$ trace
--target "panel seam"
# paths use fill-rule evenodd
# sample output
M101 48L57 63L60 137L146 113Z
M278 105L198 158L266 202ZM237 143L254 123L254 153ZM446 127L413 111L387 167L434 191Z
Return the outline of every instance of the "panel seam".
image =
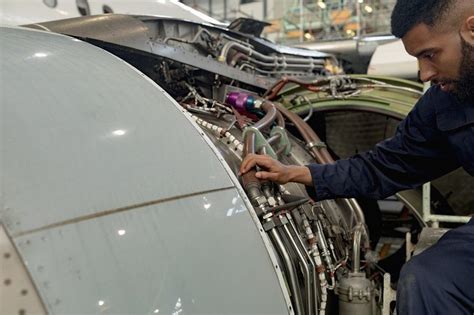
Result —
M212 193L234 189L237 187L234 186L229 186L220 188L202 191L181 195L168 197L166 198L139 203L113 209L109 209L78 217L50 224L40 227L17 233L11 234L11 237L14 238L27 235L46 230L58 227L81 222L113 214L122 212L141 208L168 202L181 199L198 196L203 194Z

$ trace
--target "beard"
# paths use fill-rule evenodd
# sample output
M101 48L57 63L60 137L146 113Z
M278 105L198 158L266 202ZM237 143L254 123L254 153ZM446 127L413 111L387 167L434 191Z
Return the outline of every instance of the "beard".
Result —
M456 90L454 94L458 100L462 103L468 102L474 105L474 47L467 42L461 37L461 41L462 59L460 64L459 75L459 79L456 83Z

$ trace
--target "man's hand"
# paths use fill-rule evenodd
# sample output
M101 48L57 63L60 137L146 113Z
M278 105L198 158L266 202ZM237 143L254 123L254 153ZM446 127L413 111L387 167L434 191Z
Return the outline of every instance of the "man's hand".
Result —
M266 155L248 154L243 161L240 168L239 175L244 174L256 166L258 166L264 170L256 172L256 177L260 179L264 179L272 181L278 184L285 184L289 182L295 182L304 184L310 186L312 185L312 178L309 169L305 166L285 165L274 159Z

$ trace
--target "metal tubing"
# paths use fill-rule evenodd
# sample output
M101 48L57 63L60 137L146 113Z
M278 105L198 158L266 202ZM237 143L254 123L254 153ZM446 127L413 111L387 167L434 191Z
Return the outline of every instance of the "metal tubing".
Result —
M280 134L276 134L272 136L273 137L268 138L267 142L271 145L275 144L275 142L276 142L280 139L281 135Z
M344 200L348 200L350 208L352 209L358 218L360 220L358 220L360 224L365 224L365 217L362 210L360 206L354 198L349 198Z
M319 92L319 86L330 82L330 79L326 78L315 80L310 82L306 82L295 78L289 77L284 77L278 81L270 88L266 91L264 95L267 99L272 100L276 98L278 94L283 88L283 87L289 83L293 83L303 87L308 90L314 92Z
M276 122L279 127L284 128L285 128L285 120L282 114L278 111L277 110L276 118Z
M422 186L422 209L423 221L425 222L429 222L428 218L431 214L431 186L430 182L426 183Z
M419 95L422 95L423 93L414 89L410 88L397 86L389 84L370 84L366 85L357 85L357 88L370 88L389 89L394 89L409 92Z
M472 218L471 216L467 216L441 215L428 215L426 220L433 222L444 222L461 223L465 223L469 222Z
M302 237L299 237L297 229L293 219L291 215L288 212L287 217L290 223L290 227L292 228L293 232L296 236L296 238L301 247L302 248L307 260L311 265L310 273L311 271L313 290L312 289L313 299L313 310L314 308L316 315L317 313L317 308L318 292L317 281L316 266L313 260L301 238ZM309 312L308 314L314 314L310 312Z
M361 230L361 226L357 226L354 232L353 237L353 272L355 272L355 273L360 271L360 246L362 233Z
M282 147L277 150L275 152L276 155L279 156L283 153L284 153L285 149L285 147Z
M255 176L256 172L255 168L242 175L242 183L244 188L248 194L254 205L263 206L259 200L264 196L261 190L260 182ZM266 115L253 126L259 130L265 128L269 126L274 122L277 117L277 111L274 105L270 101L262 104L261 108L266 112ZM254 132L250 132L245 135L244 144L242 158L245 158L248 154L256 152L256 136Z
M219 60L226 61L229 52L232 48L238 51L246 53L248 57L253 56L257 59L271 63L276 64L278 63L296 65L303 65L310 66L313 64L324 64L324 61L316 60L312 58L301 58L281 56L269 56L262 54L258 52L253 49L238 43L229 41L229 42L225 44L218 58Z
M247 155L251 153L255 153L255 139L256 137L254 133L247 133L246 138L245 136L244 143L243 158Z
M242 175L242 184L251 201L254 206L260 206L258 200L259 202L260 197L263 197L263 194L261 190L261 186L259 180L255 177L256 170L254 169ZM244 140L244 146L243 151L242 158L245 158L246 154L255 153L255 133L248 133Z
M299 292L299 288L297 284L296 274L294 266L288 253L286 250L281 238L279 234L275 228L270 230L270 234L272 237L279 251L282 258L283 258L283 262L288 273L289 281L290 288L294 298L294 309L296 315L303 314L301 308L301 296Z
M268 127L274 122L277 117L277 111L274 105L270 102L265 102L261 105L261 109L267 114L265 116L256 123L253 126L259 130L262 130Z
M336 270L343 266L345 266L349 257L349 251L347 247L344 248L345 253L344 257L338 262L335 268Z
M271 63L260 61L254 58L251 58L245 55L238 55L240 56L234 60L237 61L240 59L246 59L246 61L263 67L268 67L274 70L282 70L303 69L307 69L308 71L312 70L316 68L321 69L323 68L324 64L316 61L308 64L297 64L282 62L284 63L274 62Z
M312 290L311 281L312 279L310 271L308 267L308 264L299 247L289 229L287 224L283 225L283 229L290 243L295 251L303 269L305 283L306 301L306 314L312 314L313 307L312 302Z
M316 135L314 131L310 128L308 124L303 121L297 114L293 113L280 104L274 103L276 108L281 112L283 116L284 116L294 124L307 143L314 143L321 142L320 138ZM323 164L331 162L332 160L331 156L325 148L321 149L317 149L313 147L311 150L315 156L315 158L318 163Z
M319 244L321 248L321 254L326 263L329 270L329 278L330 276L331 285L329 285L329 289L334 289L336 284L335 277L334 272L335 274L335 267L331 259L331 255L328 244L327 244L326 240L320 220L315 220Z
M163 41L163 43L168 44L166 43L170 40L192 44L196 43L197 40L200 35L204 32L211 36L213 35L206 29L202 28L196 33L196 34L191 41L180 38L174 37L166 37Z
M276 108L287 118L294 124L300 133L307 144L321 142L320 138L316 134L304 120L296 114L290 111L280 104L278 103L274 103ZM326 148L321 148L311 147L310 149L314 156L317 162L321 164L333 163L334 161L329 153ZM355 199L343 199L345 203L354 214L359 224L365 224L364 216L362 211ZM368 235L367 230L365 235Z
M316 271L318 275L320 281L321 291L321 302L319 312L320 310L320 315L324 315L325 313L327 297L327 288L328 284L326 278L323 264L320 257L319 251L315 237L310 225L305 215L301 213L303 220L303 225L307 238L308 243L311 248L311 253L313 257L314 262L316 265Z
M248 63L242 63L239 68L241 70L246 69L244 68L249 68L263 74L269 74L288 75L293 76L302 74L299 72L301 71L294 72L293 70L293 73L290 69L284 70L264 70L256 67ZM322 67L313 67L318 69L321 68L321 69L324 67L320 66Z

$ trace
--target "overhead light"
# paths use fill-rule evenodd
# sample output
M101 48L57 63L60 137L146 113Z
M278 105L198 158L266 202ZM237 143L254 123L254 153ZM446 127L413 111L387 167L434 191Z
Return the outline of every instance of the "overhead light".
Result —
M364 8L366 12L367 11L368 13L372 13L373 11L372 7L368 5L367 4Z
M358 0L358 3L363 3L364 0Z
M320 1L318 1L317 5L322 9L326 9L326 4L324 2Z

